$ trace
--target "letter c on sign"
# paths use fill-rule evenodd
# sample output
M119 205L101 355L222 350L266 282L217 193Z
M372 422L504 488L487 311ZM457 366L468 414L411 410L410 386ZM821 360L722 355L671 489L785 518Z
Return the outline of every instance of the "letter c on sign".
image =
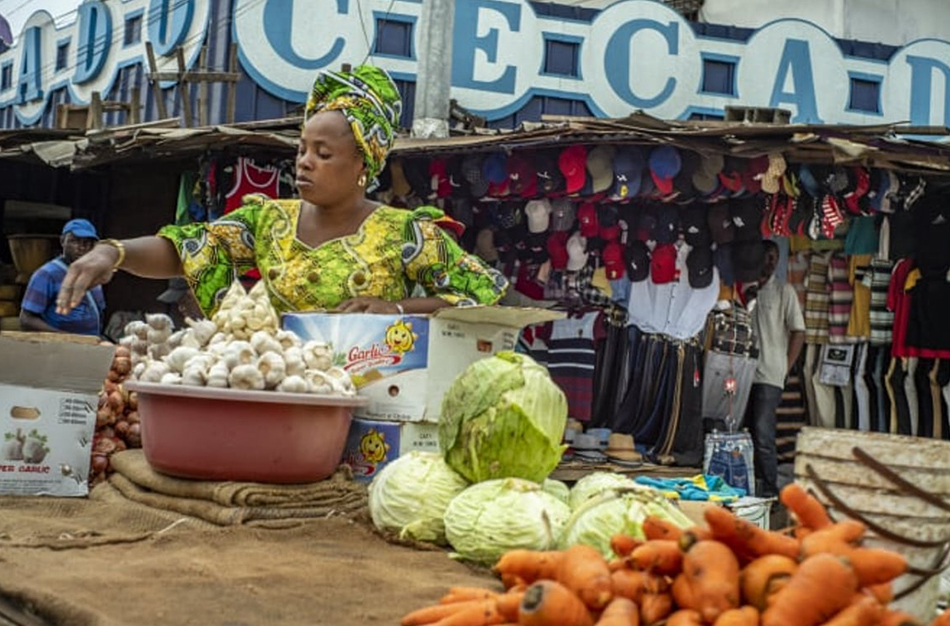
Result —
M630 86L631 78L630 58L633 37L641 30L654 30L666 39L669 55L678 55L679 39L679 24L673 21L666 25L651 19L634 19L624 24L615 31L606 46L605 61L606 78L611 87L620 98L632 106L647 109L659 106L671 96L676 86L676 78L669 77L660 93L652 97L643 97L634 93Z
M345 41L339 36L334 41L329 52L317 58L311 59L300 56L293 48L291 41L293 28L292 21L294 10L294 0L286 1L265 0L265 4L263 12L263 27L265 36L275 53L288 63L297 68L308 70L315 70L323 68L334 62L341 54L345 46ZM337 12L342 15L348 14L349 0L336 0ZM309 5L314 0L306 0Z

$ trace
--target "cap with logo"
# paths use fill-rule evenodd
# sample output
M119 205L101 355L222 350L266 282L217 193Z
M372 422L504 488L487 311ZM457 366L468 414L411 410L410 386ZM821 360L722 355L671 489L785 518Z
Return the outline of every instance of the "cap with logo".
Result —
M627 273L631 282L639 282L647 279L650 272L650 257L647 245L642 241L636 239L628 241L625 254L627 266Z
M584 187L586 180L586 170L587 150L585 146L579 144L566 147L560 154L558 160L558 165L565 181L565 189L566 193L571 194L577 193Z
M735 226L731 217L729 208L724 202L710 207L707 214L707 222L714 242L718 244L730 243L735 237Z
M608 280L617 280L623 277L626 271L623 247L617 241L613 241L606 244L602 253L602 258Z
M694 247L699 246L704 246L709 247L712 242L712 237L707 222L707 210L704 206L692 205L682 209L680 213L682 231L687 244Z
M677 250L674 244L657 244L654 248L651 255L650 272L652 281L656 284L664 284L674 282L678 279L676 266L677 256Z
M598 236L599 230L599 225L597 211L595 205L591 203L583 203L578 210L578 217L580 233L585 238Z
M763 210L759 200L753 199L731 202L730 213L734 226L734 241L748 241L761 239L761 232L760 228L763 217Z
M506 167L509 177L509 187L512 194L516 194L525 197L532 197L537 195L537 173L531 160L527 155L520 153L515 153L506 161Z
M690 286L696 289L701 289L707 287L712 283L713 275L713 254L710 248L705 246L696 246L690 251L687 257L688 278Z
M591 179L591 189L592 193L601 193L610 190L614 182L613 161L615 150L612 146L605 145L601 145L592 149L587 155L586 166Z
M534 156L534 163L537 175L537 186L540 192L546 194L552 194L564 191L565 185L565 180L559 168L557 154L549 152L541 152Z
M622 147L614 154L613 165L614 182L611 194L614 199L622 201L637 195L640 190L643 170L645 165L642 151L636 147Z
M651 238L659 244L669 244L673 243L678 239L679 231L679 212L677 207L668 205L658 205L655 209L656 221Z
M673 179L679 172L681 168L681 160L678 151L673 146L660 146L653 149L650 153L648 162L652 178L656 187L663 196L671 194L673 190Z

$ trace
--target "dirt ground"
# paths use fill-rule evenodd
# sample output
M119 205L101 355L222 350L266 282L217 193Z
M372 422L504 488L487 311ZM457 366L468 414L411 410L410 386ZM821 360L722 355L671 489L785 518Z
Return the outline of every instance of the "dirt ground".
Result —
M134 543L96 546L80 549L54 550L47 547L5 547L0 554L0 595L14 605L31 607L45 623L78 626L144 625L273 626L397 624L404 613L436 601L452 585L476 585L501 588L489 575L452 561L444 551L419 550L387 543L363 522L334 518L311 522L297 528L279 530L245 527L210 530L177 529Z

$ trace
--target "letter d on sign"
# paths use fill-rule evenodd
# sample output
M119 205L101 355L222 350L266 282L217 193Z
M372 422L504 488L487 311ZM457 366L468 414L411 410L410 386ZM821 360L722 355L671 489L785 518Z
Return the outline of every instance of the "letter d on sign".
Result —
M157 53L164 56L169 54L182 43L191 26L195 8L195 0L150 0L147 15L149 40Z
M78 30L79 43L77 47L77 58L76 71L72 81L78 84L87 82L97 77L101 71L108 55L111 46L112 32L112 18L109 9L99 0L89 0L80 6L78 21L79 25Z

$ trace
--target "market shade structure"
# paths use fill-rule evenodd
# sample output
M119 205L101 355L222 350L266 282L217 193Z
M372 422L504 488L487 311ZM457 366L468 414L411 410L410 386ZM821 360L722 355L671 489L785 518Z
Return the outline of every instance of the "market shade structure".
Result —
M890 169L925 175L950 175L950 144L936 140L950 135L950 129L941 126L913 127L901 123L866 126L793 124L764 124L708 121L665 121L637 112L623 119L547 118L541 123L526 123L515 130L480 129L472 133L440 139L399 138L390 156L398 158L522 149L549 149L576 143L666 145L702 153L717 153L742 158L752 158L780 150L788 161L806 163L851 164ZM91 131L68 131L44 129L0 130L0 158L40 161L55 167L82 170L116 162L175 158L223 149L257 150L291 158L295 152L302 118L297 117L255 122L182 129L177 119Z

